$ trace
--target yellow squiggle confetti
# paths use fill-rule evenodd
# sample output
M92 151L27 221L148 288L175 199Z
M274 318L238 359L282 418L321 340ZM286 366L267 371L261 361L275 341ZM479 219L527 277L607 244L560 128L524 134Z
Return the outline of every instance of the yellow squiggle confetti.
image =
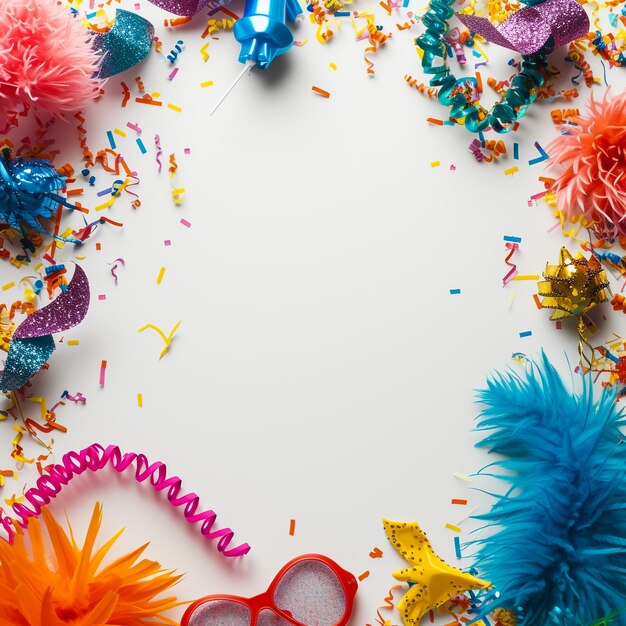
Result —
M137 331L140 333L149 328L153 330L159 334L163 340L165 345L159 356L159 360L163 357L169 349L172 340L175 333L181 324L182 320L176 323L167 337L163 331L155 325L151 324L146 324Z

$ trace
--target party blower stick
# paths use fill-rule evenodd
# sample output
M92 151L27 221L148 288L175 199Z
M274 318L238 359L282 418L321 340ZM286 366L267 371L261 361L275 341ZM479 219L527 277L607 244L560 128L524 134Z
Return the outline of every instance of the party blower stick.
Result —
M263 69L267 69L275 57L289 50L293 44L293 36L290 29L286 26L286 21L293 23L302 12L298 0L247 0L245 5L244 16L235 23L233 30L235 38L241 45L239 61L245 64L241 71L210 112L212 116L225 99L244 76L250 72L253 67L257 66Z

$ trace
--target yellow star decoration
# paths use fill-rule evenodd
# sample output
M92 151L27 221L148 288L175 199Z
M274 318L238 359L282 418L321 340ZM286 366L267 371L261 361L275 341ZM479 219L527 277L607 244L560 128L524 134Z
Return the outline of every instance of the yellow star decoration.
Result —
M419 624L421 617L431 609L441 605L460 593L469 590L491 587L491 583L477 578L445 563L433 550L426 536L417 523L396 522L384 519L383 524L389 541L399 554L415 567L395 571L393 575L397 580L411 582L412 585L397 605L405 626L414 626Z

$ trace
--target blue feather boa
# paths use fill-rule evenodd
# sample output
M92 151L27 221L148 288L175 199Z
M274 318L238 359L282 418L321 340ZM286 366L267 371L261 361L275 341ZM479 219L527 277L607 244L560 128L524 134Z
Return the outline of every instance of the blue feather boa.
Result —
M598 400L594 402L591 376L583 376L581 393L570 393L544 353L538 364L533 364L521 377L512 373L494 375L479 396L485 408L477 419L477 430L488 433L477 445L505 458L488 466L480 473L497 477L505 487L489 513L476 517L485 521L486 537L474 541L476 565L481 575L493 582L498 594L490 593L483 602L479 614L482 618L499 606L515 611L519 626L587 626L614 612L606 623L626 625L626 614L620 611L626 604L626 445L621 432L626 418L616 405L616 389L604 389Z

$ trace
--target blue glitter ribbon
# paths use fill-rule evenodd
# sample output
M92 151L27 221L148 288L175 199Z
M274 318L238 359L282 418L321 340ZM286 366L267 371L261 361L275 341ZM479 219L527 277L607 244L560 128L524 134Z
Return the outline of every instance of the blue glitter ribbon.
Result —
M52 333L62 332L75 326L83 320L88 310L90 297L89 283L83 270L77 265L74 274L65 291L58 296L53 302L28 316L15 330L10 346L4 369L0 376L0 391L5 392L23 387L33 375L38 372L50 357L55 347Z
M143 61L151 51L154 34L154 27L150 21L134 13L121 9L117 9L113 27L107 33L96 33L93 37L92 48L103 55L102 61L97 75L101 80L128 70Z

